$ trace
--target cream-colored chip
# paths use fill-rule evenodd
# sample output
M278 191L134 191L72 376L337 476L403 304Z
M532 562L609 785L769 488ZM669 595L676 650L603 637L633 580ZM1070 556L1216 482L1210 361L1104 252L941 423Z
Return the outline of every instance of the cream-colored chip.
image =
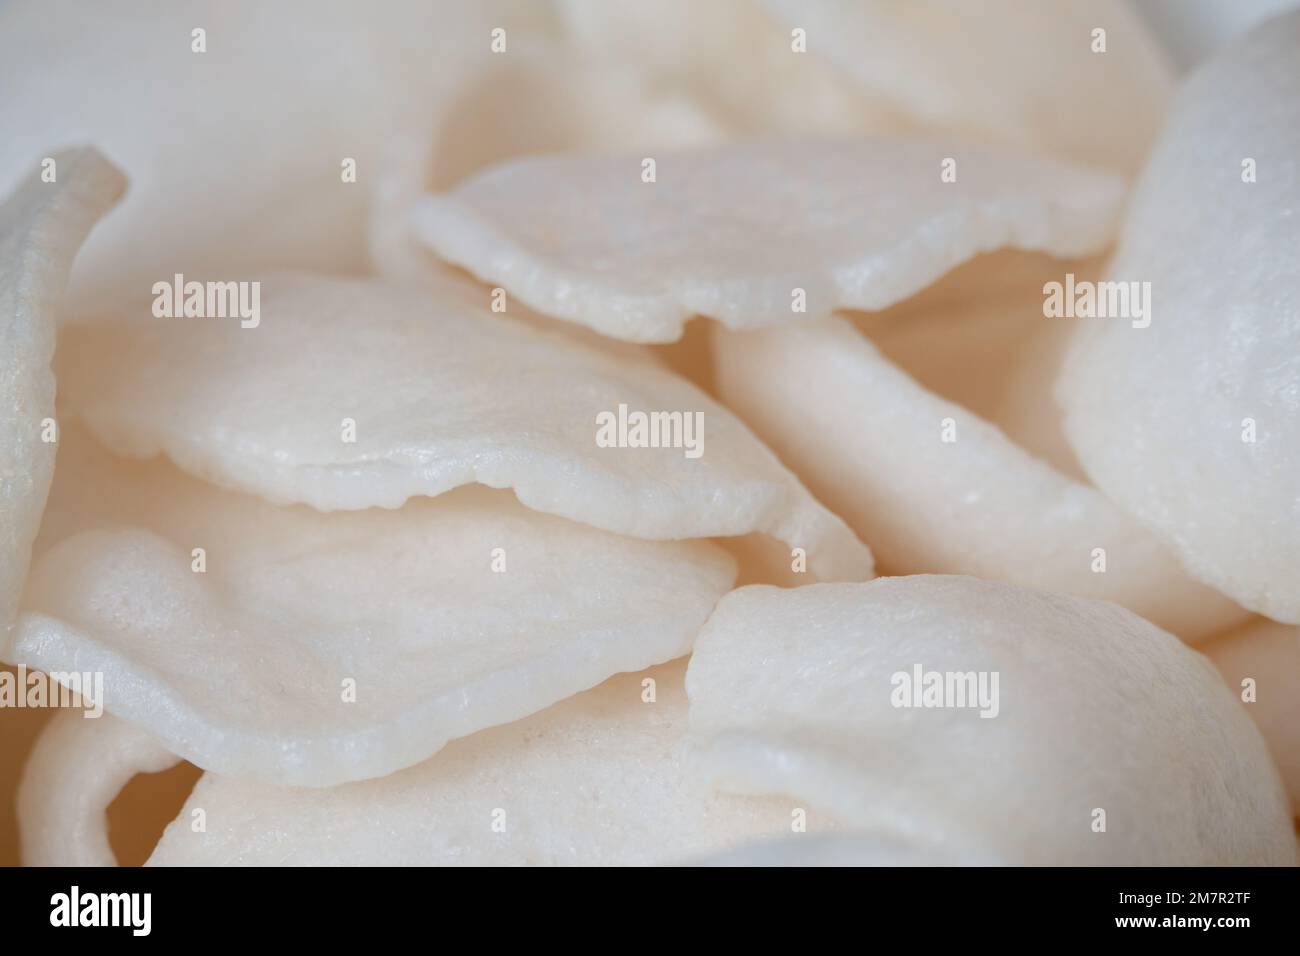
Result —
M888 573L959 573L1116 601L1190 641L1206 636L1245 616L1242 609L1188 577L1165 546L1091 487L1073 480L1011 441L998 428L962 406L926 390L888 360L846 319L835 317L800 326L747 332L715 331L717 393L874 549ZM978 308L966 320L989 319Z
M24 769L18 799L22 862L28 866L113 866L116 862L108 837L107 807L135 774L161 772L180 760L144 730L106 714L89 720L78 712L61 712L46 727Z
M0 191L8 191L51 146L92 141L132 175L132 193L109 223L92 237L74 275L77 305L88 311L120 297L146 293L153 282L179 272L203 280L246 280L254 269L303 267L355 272L365 267L364 224L371 198L393 174L387 151L400 134L434 125L441 96L462 77L494 59L491 30L501 27L516 41L552 31L551 10L533 0L391 0L363 7L352 0L279 0L271 5L189 0L84 3L79 0L12 0L0 5L0 62L5 66L5 89L0 101Z
M748 842L790 833L797 806L778 798L754 799L718 795L689 781L680 749L687 718L681 663L638 674L621 676L532 717L458 741L428 762L389 777L325 790L288 789L210 774L201 780L178 819L167 830L150 862L154 865L626 865L676 862L692 854L723 851ZM809 836L834 825L821 814L805 814ZM195 832L189 821L197 808L205 812L206 832Z
M147 317L71 330L61 343L60 364L67 402L114 451L141 457L164 452L184 469L207 479L279 502L303 502L321 510L398 507L414 496L434 496L470 482L511 489L531 508L638 538L669 539L766 533L806 552L809 573L824 579L863 580L871 574L870 554L731 413L691 384L650 363L623 360L488 311L489 292L439 279L419 286L282 274L263 282L260 325L243 329L238 319L153 320Z
M485 167L524 155L693 147L725 140L729 128L687 91L664 88L627 63L600 62L531 35L515 35L506 55L490 57L417 115L416 120L394 131L387 145L369 222L368 251L373 264L384 274L398 277L418 275L431 268L432 255L414 239L408 220L411 207L425 193L447 189Z
M1100 278L1104 257L1072 261L1057 260L1043 254L1004 250L974 259L917 295L881 312L847 314L882 354L927 390L952 401L998 426L1009 439L1071 478L1087 481L1064 436L1060 411L1053 398L1053 389L1075 319L1047 318L1043 313L1043 285L1064 280L1067 274L1090 279Z
M1098 487L1172 545L1192 574L1253 610L1282 621L1300 624L1300 285L1300 226L1295 209L1300 190L1300 70L1300 11L1267 22L1208 61L1180 90L1168 124L1139 184L1108 279L1150 299L1146 316L1098 318L1079 332L1058 385L1068 435L1084 467Z
M1107 246L1117 228L1124 187L1112 176L1047 160L940 142L866 139L855 141L758 142L652 156L544 157L493 167L443 195L428 196L412 211L415 234L439 256L508 291L541 313L576 321L616 338L660 342L678 339L686 320L698 312L736 329L769 326L820 317L837 308L881 309L925 287L951 268L983 251L1010 246L1066 256L1089 255Z
M105 709L145 728L176 753L205 769L296 785L323 786L386 774L425 759L451 739L525 716L622 671L638 669L685 654L714 604L733 582L735 562L709 542L651 542L621 537L525 509L508 493L473 486L401 508L323 515L302 507L282 508L194 481L161 462L138 463L113 459L67 429L47 523L21 615L0 658L48 671L103 672Z
M1296 863L1289 802L1262 739L1208 660L1148 623L1115 605L967 578L928 575L788 589L745 587L725 597L698 638L687 676L691 730L702 780L741 795L787 794L832 817L848 828L895 834L909 843L993 856L1015 864L1235 865Z
M57 153L42 164L32 155L25 183L0 206L0 636L11 625L17 606L53 472L58 427L54 416L55 381L51 366L55 345L55 316L75 256L90 230L125 191L126 181L120 172L92 148Z
M762 0L784 30L803 30L809 55L829 59L866 94L910 116L925 128L959 132L995 143L1054 154L1126 172L1135 172L1158 131L1171 88L1171 70L1159 46L1125 0L979 0Z
M1246 627L1217 639L1206 646L1205 652L1220 670L1229 687L1239 698L1261 731L1291 796L1293 807L1300 816L1300 628L1269 621L1258 621Z

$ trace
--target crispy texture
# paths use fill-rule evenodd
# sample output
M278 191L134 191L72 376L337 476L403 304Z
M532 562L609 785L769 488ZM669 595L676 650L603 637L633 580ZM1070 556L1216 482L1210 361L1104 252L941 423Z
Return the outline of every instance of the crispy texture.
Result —
M281 503L302 502L323 510L398 507L414 496L436 496L471 482L512 490L528 507L633 537L661 540L765 533L807 551L810 574L822 579L863 580L871 574L870 552L728 411L693 385L650 363L589 348L486 310L489 292L440 279L416 285L283 274L264 283L260 326L242 329L236 319L135 319L70 330L60 347L66 402L111 449L138 457L163 452L192 474ZM689 458L684 447L597 447L598 417L622 406L641 411L703 415L701 455ZM355 421L355 443L342 440L344 419Z
M303 507L280 508L192 480L166 464L117 461L67 430L44 538L22 616L0 658L49 671L102 671L107 711L144 727L176 753L205 769L313 788L383 775L423 760L452 739L528 715L621 671L640 669L686 653L712 606L734 581L734 561L709 541L653 542L621 537L526 509L507 493L471 487L402 508L323 515ZM205 549L203 573L195 572L195 547Z
M123 193L127 184L123 175L94 149L78 149L54 155L54 182L42 182L42 170L35 167L23 185L0 206L0 641L13 620L53 473L56 444L43 440L44 420L54 418L55 381L51 363L55 347L55 316L74 257L91 229Z
M1116 601L1191 641L1205 637L1242 618L1245 612L1221 595L1189 578L1167 547L1090 486L1074 480L1012 442L1000 429L962 406L925 389L889 361L846 319L834 317L796 327L740 333L718 329L714 340L718 392L876 552L887 573L961 573ZM1093 572L1095 548L1106 549L1106 572ZM950 418L955 440L945 441L944 422Z
M953 854L991 855L1013 864L1222 865L1296 863L1289 802L1262 739L1207 659L1147 622L1114 605L962 577L920 575L786 590L759 586L737 590L723 600L698 639L686 679L702 779L732 793L789 793L851 828L881 831ZM912 675L918 666L925 672L968 674L999 675L994 707L958 706L899 707L897 673ZM1097 808L1106 811L1106 831L1092 830Z
M637 674L620 676L523 721L456 742L428 762L384 779L319 791L278 788L210 774L201 779L186 808L164 834L150 865L210 864L239 865L619 865L671 863L698 853L720 852L756 840L790 834L794 803L780 798L753 799L720 795L691 783L682 746L686 725L686 704L680 663ZM206 809L207 833L194 833L189 825L190 809ZM824 815L808 814L809 834L834 827ZM643 702L643 679L656 680L655 703ZM504 832L493 831L495 809L504 811Z
M1300 11L1265 23L1206 62L1179 91L1166 128L1137 188L1109 280L1151 283L1151 325L1142 329L1123 319L1097 319L1079 329L1058 386L1068 437L1088 474L1100 489L1171 545L1191 574L1259 613L1287 623L1300 623L1300 261L1297 249L1295 208L1300 189L1300 78ZM1243 161L1256 162L1257 182L1243 182Z
M416 235L442 258L500 286L541 313L585 324L611 337L664 343L681 337L683 322L698 313L739 329L794 323L823 316L838 308L882 309L907 296L979 253L1009 245L1068 257L1092 254L1107 246L1118 228L1124 185L1114 176L1041 158L922 140L864 138L852 141L764 141L656 155L656 182L643 182L641 155L530 158L489 169L445 194L427 197L412 213ZM941 182L941 162L950 157L957 161L956 182ZM804 311L795 311L795 289L805 292Z

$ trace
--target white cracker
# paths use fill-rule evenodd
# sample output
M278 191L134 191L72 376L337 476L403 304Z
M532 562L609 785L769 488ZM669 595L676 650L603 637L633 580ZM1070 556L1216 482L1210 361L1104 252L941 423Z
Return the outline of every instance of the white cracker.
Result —
M968 578L925 575L785 590L762 586L739 589L723 599L699 639L686 676L701 779L734 794L791 794L850 828L896 834L906 842L995 856L1017 864L1227 865L1295 864L1289 800L1258 732L1205 658L1136 616L1113 605ZM900 706L917 700L907 683L920 668L916 691L925 690L929 673L973 676L970 698L935 695L942 707Z
M435 496L470 482L511 489L529 507L625 535L655 539L742 535L758 530L806 551L811 575L860 581L871 574L870 554L840 520L821 506L734 415L697 388L659 367L588 348L488 310L489 292L436 277L419 285L281 274L263 282L260 326L241 329L238 319L153 319L147 315L71 330L63 339L59 359L67 403L101 440L120 453L143 457L163 452L192 474L281 503L303 502L321 510L395 508L415 496ZM605 414L617 425L622 405L630 413L678 415L656 447L604 447L597 444ZM345 421L355 422L355 442L345 441ZM619 440L616 427L603 438Z
M57 431L54 415L55 381L51 366L55 345L55 316L74 256L94 224L117 201L127 185L123 175L96 151L84 148L55 154L52 166L39 166L33 155L24 184L0 206L0 639L12 622L28 568L30 550L38 530L54 466Z
M1195 577L1231 596L1242 605L1283 622L1300 623L1300 228L1295 212L1300 189L1300 70L1300 11L1267 22L1205 63L1180 90L1168 124L1138 187L1108 280L1150 283L1150 309L1147 328L1124 317L1099 319L1080 330L1059 382L1058 396L1066 412L1066 430L1080 461L1099 488L1170 544ZM1252 162L1257 182L1245 182Z
M708 612L734 579L734 562L710 542L651 542L625 538L525 509L509 493L470 487L402 508L322 515L303 507L280 508L192 480L164 463L116 460L67 429L38 562L31 575L23 614L0 658L47 671L103 672L105 709L146 729L172 750L204 769L311 787L383 775L423 760L452 739L530 714L619 672L642 668L686 653Z
M1108 245L1116 230L1124 191L1121 181L1107 174L1039 158L935 141L868 138L853 141L807 140L752 142L655 156L655 182L644 182L642 155L530 158L489 169L445 194L426 197L411 214L416 234L437 255L510 292L541 313L585 324L609 336L637 341L673 341L693 314L704 314L736 329L788 324L825 315L836 308L881 309L919 290L977 253L1008 246L1067 256L1091 255ZM942 181L943 161L955 159L956 181Z

